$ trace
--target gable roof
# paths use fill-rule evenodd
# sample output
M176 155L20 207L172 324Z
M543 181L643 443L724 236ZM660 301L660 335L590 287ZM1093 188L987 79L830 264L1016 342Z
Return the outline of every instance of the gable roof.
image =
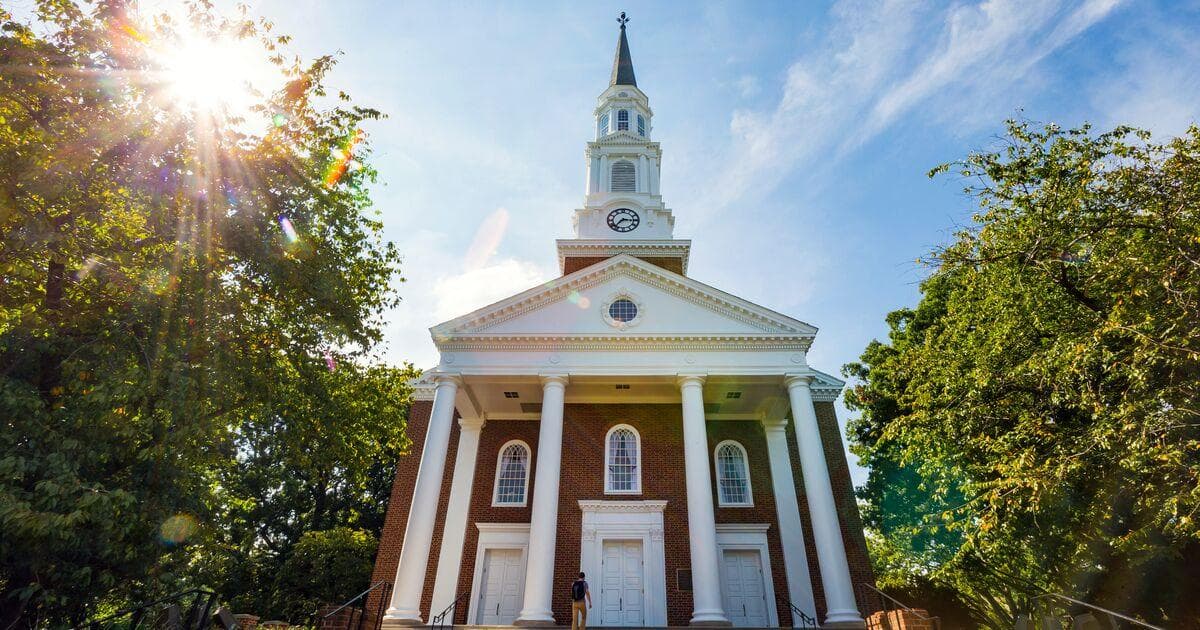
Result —
M756 340L789 341L797 347L807 348L817 331L816 327L626 254L619 254L588 267L432 327L430 331L438 347L469 339L507 337L518 335L523 339L555 337L559 339L584 338L595 341L601 337L625 342L662 343L672 339L702 338L714 344L723 339L745 343ZM736 325L723 332L679 334L659 333L637 334L637 330L627 331L608 330L601 335L561 330L512 333L512 325L503 325L565 301L572 295L601 285L616 278L630 278L670 297L720 316Z

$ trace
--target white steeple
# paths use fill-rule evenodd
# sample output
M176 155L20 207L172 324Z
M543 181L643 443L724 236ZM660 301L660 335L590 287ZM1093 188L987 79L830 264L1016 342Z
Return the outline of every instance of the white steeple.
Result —
M585 151L587 171L584 207L575 211L573 219L575 238L558 240L560 266L565 274L619 253L628 253L681 274L686 271L690 241L673 239L674 216L663 203L659 187L662 154L659 144L651 140L653 114L647 96L637 85L624 24L628 21L623 12L618 20L620 29L609 86L600 94L594 113L595 139L588 143Z

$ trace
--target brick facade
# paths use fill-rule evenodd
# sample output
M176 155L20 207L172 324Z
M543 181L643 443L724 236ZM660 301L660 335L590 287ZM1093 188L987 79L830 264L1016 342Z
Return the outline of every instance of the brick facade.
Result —
M582 515L577 501L588 499L666 500L668 504L663 512L668 625L687 625L692 613L692 593L678 590L675 578L677 569L690 567L683 451L681 406L662 404L567 404L564 408L563 457L555 561L556 582L564 586L553 591L552 613L561 624L570 618L568 586L579 569ZM471 590L478 534L476 523L529 523L535 479L539 424L533 421L501 420L489 422L481 432L457 593ZM768 550L779 621L787 626L791 618L786 601L788 592L764 431L759 423L751 421L709 421L707 427L710 453L721 440L735 439L747 450L754 507L720 507L714 490L716 523L768 523ZM426 429L432 406L430 401L414 401L407 426L412 447L399 463L372 580L394 581ZM874 583L833 404L819 401L816 407L853 583ZM640 433L642 448L642 494L616 497L604 494L604 436L614 424L630 424ZM492 507L492 493L500 446L516 438L531 446L530 481L525 507ZM421 607L424 619L429 620L431 601L460 429L455 422L452 428ZM789 446L818 616L823 618L825 606L795 435L789 425ZM468 605L457 608L454 623L467 624ZM872 612L860 595L859 606L864 617ZM367 608L373 610L379 599L371 598ZM710 473L715 475L710 454Z
M583 257L577 257L573 256L564 259L563 275L567 275L608 259L608 256ZM678 274L683 275L683 259L676 257L655 257L637 256L642 260Z

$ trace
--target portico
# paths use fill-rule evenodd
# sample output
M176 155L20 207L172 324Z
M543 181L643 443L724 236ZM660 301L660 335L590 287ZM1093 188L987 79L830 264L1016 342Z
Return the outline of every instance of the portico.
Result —
M467 530L471 486L466 480L476 467L478 428L499 422L537 422L539 436L521 609L514 625L562 625L552 612L552 594L563 585L555 582L559 494L563 462L562 442L564 407L568 404L678 404L683 419L684 471L664 471L685 476L688 530L677 534L688 538L694 605L690 625L730 625L722 604L721 566L709 463L712 453L704 437L704 422L752 423L763 427L767 440L772 492L779 530L798 534L782 537L783 566L770 568L786 575L787 592L779 594L813 616L816 610L796 489L788 459L789 442L799 450L817 555L826 571L819 576L830 606L825 625L850 622L858 613L812 401L833 399L842 383L788 359L790 373L764 374L765 369L742 369L743 374L707 374L694 371L654 374L648 368L635 375L596 374L584 364L564 363L561 356L553 374L499 374L456 357L460 372L444 364L421 380L422 394L433 396L434 415L448 406L438 398L450 399L461 415L455 474L443 525L443 544L438 562L431 612L438 613L454 600L461 555L461 532ZM581 503L583 536L578 558L580 569L599 576L604 540L641 540L646 558L644 625L666 625L666 573L663 568L661 512L666 502L623 501L614 496ZM416 626L428 619L423 614L401 617L396 602L419 601L422 581L405 583L399 570L388 621ZM423 462L447 459L448 441L435 434L424 450L414 497L426 496L424 484L443 485ZM407 527L410 532L434 531L421 520L436 520L433 510L413 510ZM656 514L657 524L640 519L624 520L630 515ZM406 535L406 548L420 549L421 540ZM686 365L687 350L677 350L679 362Z

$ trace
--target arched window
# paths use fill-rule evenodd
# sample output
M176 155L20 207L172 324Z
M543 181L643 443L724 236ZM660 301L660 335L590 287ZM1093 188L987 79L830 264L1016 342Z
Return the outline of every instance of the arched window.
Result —
M603 112L600 117L598 125L599 129L598 135L602 137L609 133L609 122L610 118L608 112Z
M523 441L510 441L501 448L497 466L493 504L495 506L515 506L520 507L526 505L529 475L530 449Z
M629 110L618 110L617 115L617 130L620 131L629 129Z
M646 134L645 118L640 114L637 117L637 130L639 135L644 137Z
M611 186L611 191L616 192L632 192L636 191L636 174L635 165L629 161L622 160L613 163L612 167Z
M740 444L734 441L725 441L718 444L715 453L715 458L718 493L718 503L722 506L752 506L752 496L746 451Z
M605 492L609 494L637 494L641 493L640 436L633 427L626 425L617 425L610 429L606 437L606 471Z

